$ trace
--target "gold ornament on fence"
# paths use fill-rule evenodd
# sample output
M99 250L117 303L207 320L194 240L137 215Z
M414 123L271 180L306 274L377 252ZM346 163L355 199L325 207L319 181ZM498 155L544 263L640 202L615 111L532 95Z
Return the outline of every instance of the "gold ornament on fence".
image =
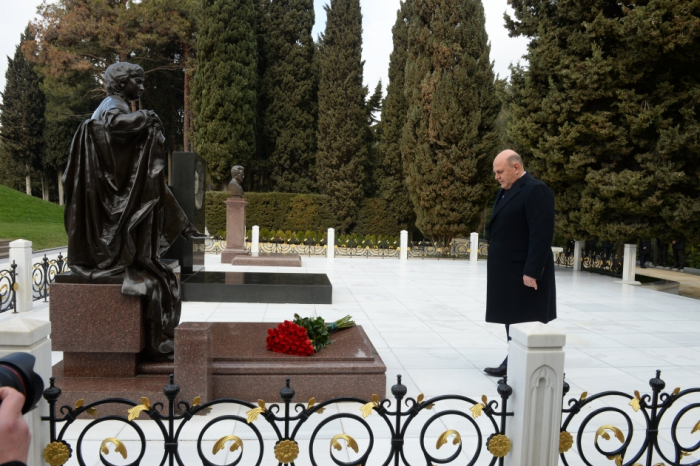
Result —
M368 416L372 414L372 412L375 407L379 407L379 398L376 394L372 394L372 401L366 404L361 407L363 418L367 418Z
M359 451L359 447L357 443L354 438L346 434L340 434L335 436L331 440L331 447L337 449L335 450L341 451L342 447L338 440L342 439L346 441L347 447L349 449L353 449L357 454Z
M275 457L280 463L284 464L288 464L294 462L297 458L299 454L299 449L298 445L295 441L291 440L283 440L276 445L274 451Z
M119 440L115 438L108 438L103 441L101 445L100 450L103 454L110 454L107 444L111 443L115 445L115 452L120 454L125 460L127 457L127 450L125 445Z
M261 413L267 412L266 406L264 400L260 399L258 401L258 407L252 409L246 412L247 418L247 423L251 423L255 421Z
M70 458L72 453L70 447L65 442L59 441L55 441L46 446L43 452L43 459L51 466L63 466Z
M487 450L494 456L498 458L505 457L511 450L512 445L510 439L506 436L502 434L497 434L490 437L487 442Z
M240 448L242 453L243 447L243 441L239 437L232 435L228 435L230 436L225 436L218 440L215 444L212 450L212 453L215 454L224 449L227 442L231 441L233 442L230 447L230 451L233 452Z
M559 447L559 453L565 453L569 451L573 445L573 435L566 431L562 431L560 434Z
M150 403L147 397L141 397L141 404L134 407L128 410L128 421L130 422L138 418L141 412L146 411L150 411Z
M454 434L453 445L457 445L462 442L460 433L455 430L447 430L438 437L436 444L436 449L440 449L444 445L448 443L448 438Z

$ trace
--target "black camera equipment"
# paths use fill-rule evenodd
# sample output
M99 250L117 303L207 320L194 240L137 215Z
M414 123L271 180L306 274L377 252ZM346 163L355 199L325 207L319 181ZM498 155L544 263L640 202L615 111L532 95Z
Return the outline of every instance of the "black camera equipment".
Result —
M0 358L0 387L10 387L15 389L25 396L25 402L22 408L22 414L25 414L35 408L42 395L44 388L44 384L42 378L34 372L35 357L28 353L16 352L4 357Z

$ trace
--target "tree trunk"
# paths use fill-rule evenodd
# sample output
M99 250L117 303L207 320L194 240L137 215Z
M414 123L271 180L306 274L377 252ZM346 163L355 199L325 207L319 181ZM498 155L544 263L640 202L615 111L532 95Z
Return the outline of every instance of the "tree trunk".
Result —
M62 179L63 174L63 170L58 170L58 197L59 205L63 206L64 204L64 189Z
M26 174L25 180L26 190L26 194L30 196L32 195L31 190L31 176L28 164L26 166L25 164Z
M48 201L48 189L47 182L45 174L41 171L40 176L41 184L42 198L44 201Z
M184 96L183 143L183 151L190 152L192 151L189 134L190 130L190 74L187 68L189 60L189 46L184 43L184 63L185 67L184 74Z

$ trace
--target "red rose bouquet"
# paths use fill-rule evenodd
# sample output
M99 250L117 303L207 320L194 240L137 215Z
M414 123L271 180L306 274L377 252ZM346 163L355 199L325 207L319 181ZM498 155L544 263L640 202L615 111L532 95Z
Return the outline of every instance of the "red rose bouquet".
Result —
M267 349L275 352L294 355L305 356L314 355L314 348L304 328L290 321L279 324L276 329L268 329L267 345Z

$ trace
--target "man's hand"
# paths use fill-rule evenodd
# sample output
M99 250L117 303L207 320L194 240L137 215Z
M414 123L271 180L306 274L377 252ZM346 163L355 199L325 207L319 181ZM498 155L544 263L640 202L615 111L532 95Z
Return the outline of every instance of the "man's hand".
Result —
M27 423L22 416L21 411L25 398L22 394L10 387L1 387L0 392L0 439L2 439L2 447L0 447L0 464L16 461L27 463L31 437Z
M534 278L530 277L526 275L523 275L523 281L525 286L535 288L533 289L537 290L537 280Z

